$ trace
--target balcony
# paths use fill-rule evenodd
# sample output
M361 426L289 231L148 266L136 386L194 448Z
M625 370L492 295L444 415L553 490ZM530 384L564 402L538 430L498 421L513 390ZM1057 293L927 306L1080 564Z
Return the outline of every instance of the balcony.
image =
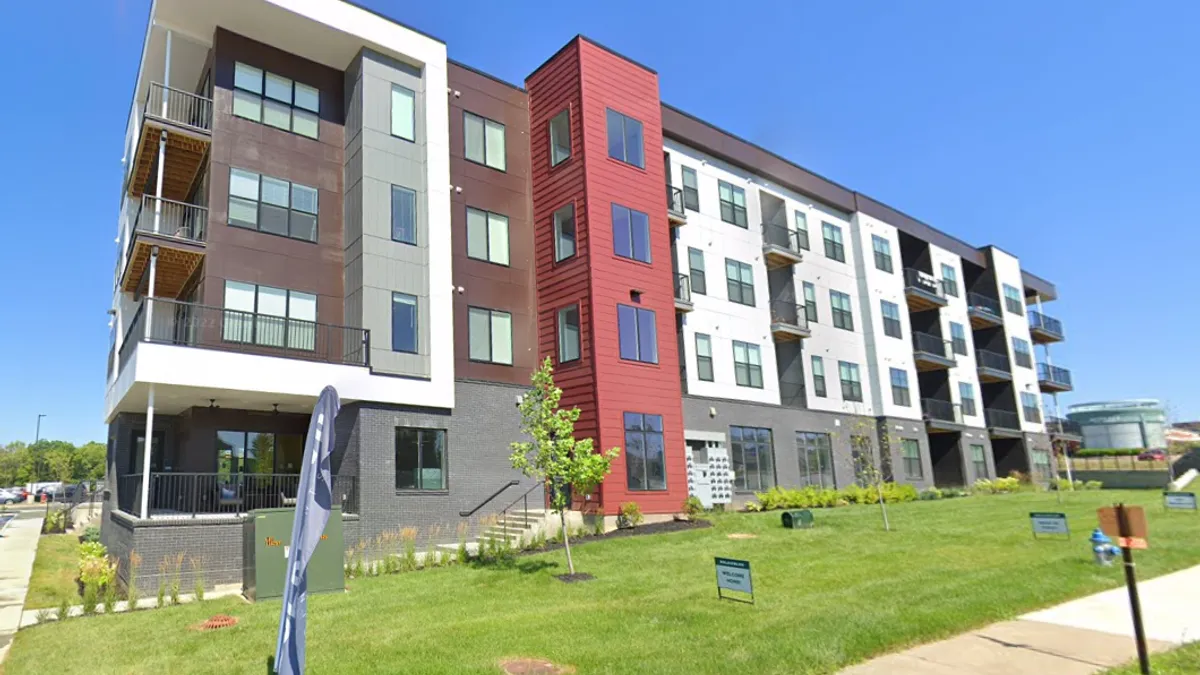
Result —
M201 265L204 259L208 212L204 207L163 199L150 195L143 195L132 218L131 232L126 250L124 270L120 282L120 288L127 292L148 291L147 273L150 267L153 250L158 247L158 257L155 274L154 296L176 298L182 293L188 281Z
M1011 411L991 408L984 409L986 425L990 436L998 438L1017 438L1021 437L1020 420L1017 413Z
M676 310L682 312L691 312L694 308L692 301L692 296L690 286L690 277L685 274L676 274L674 284L674 297Z
M141 127L136 147L131 150L125 188L132 197L140 197L146 192L153 192L167 199L179 201L187 199L202 172L211 144L212 114L212 99L151 82L142 109ZM161 194L154 189L157 183L160 139L166 136L162 168L163 184Z
M913 332L914 357L917 369L921 372L949 369L955 366L956 362L948 349L947 342L939 336L921 332Z
M927 398L921 400L922 413L927 429L931 433L946 433L960 431L964 423L960 405L940 399Z
M904 272L906 299L911 311L922 311L944 307L948 304L941 281L932 275L923 271L907 267Z
M193 519L199 517L232 517L263 508L295 507L300 476L295 474L237 473L191 473L153 472L149 475L147 511L143 516L152 519ZM121 475L117 479L117 509L135 517L142 517L141 504L143 490L146 486L143 473ZM349 475L333 475L332 506L341 506L344 513L358 513L357 477Z
M979 380L983 383L990 383L1012 381L1012 376L1008 356L1005 354L979 348L976 352L976 363Z
M770 329L776 341L796 341L810 337L811 333L803 307L798 305L788 297L770 301L771 320Z
M998 300L976 292L969 292L967 296L968 308L968 316L973 329L981 329L1000 326L1004 324Z
M682 189L668 184L666 188L668 211L668 220L672 226L676 226L686 224L686 211L684 205L684 197Z
M1046 418L1045 422L1046 430L1052 437L1061 438L1068 441L1078 442L1082 441L1082 429L1080 423L1066 418L1050 416Z
M1030 327L1031 337L1036 344L1044 344L1062 341L1064 337L1062 322L1035 310L1028 310L1027 314Z
M762 227L764 260L769 270L794 265L802 261L802 251L799 238L799 232L784 225L765 223Z
M1073 388L1070 371L1067 369L1042 363L1037 363L1037 370L1039 385L1043 392L1060 392L1071 391Z

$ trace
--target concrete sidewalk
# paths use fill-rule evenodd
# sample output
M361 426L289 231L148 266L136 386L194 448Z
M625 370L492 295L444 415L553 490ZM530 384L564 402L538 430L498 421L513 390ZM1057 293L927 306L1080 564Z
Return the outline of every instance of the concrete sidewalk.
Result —
M942 641L887 655L842 671L841 675L987 675L1087 675L1137 659L1126 588L1122 587L1021 616L1015 620L995 624ZM1139 583L1139 592L1150 651L1162 651L1200 637L1200 566Z
M42 525L42 518L23 514L8 525L0 539L0 664L5 660L13 637L21 623L22 613Z

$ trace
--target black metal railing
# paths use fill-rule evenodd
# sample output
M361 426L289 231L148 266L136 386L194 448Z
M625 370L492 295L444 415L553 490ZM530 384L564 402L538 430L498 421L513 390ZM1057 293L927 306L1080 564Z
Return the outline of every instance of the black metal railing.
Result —
M170 87L156 82L151 82L148 88L143 114L201 131L211 133L213 104L210 98Z
M952 358L947 353L947 342L939 336L922 332L913 332L912 336L915 351L926 353L945 358Z
M1046 418L1046 424L1048 432L1055 433L1077 435L1082 435L1082 428L1080 423L1066 418L1050 416Z
M770 223L763 223L762 228L764 245L782 248L799 256L802 249L800 243L799 232L785 225Z
M234 473L191 473L151 472L148 488L148 515L162 517L180 516L187 517L224 514L238 514L261 508L295 507L300 479L298 474ZM132 515L141 517L141 503L144 485L142 474L128 474L118 477L118 509ZM357 481L355 476L334 475L332 479L332 506L341 506L344 513L358 513Z
M1061 321L1035 310L1029 309L1027 314L1031 329L1039 330L1061 337L1064 335Z
M1020 421L1016 412L991 408L986 408L984 412L987 427L1020 430Z
M807 317L803 307L790 298L781 298L770 301L771 324L780 324L792 326L807 330L808 326Z
M906 288L916 289L939 298L944 298L945 296L941 281L929 273L912 268L905 268L904 273Z
M465 518L470 517L511 487L519 485L519 481L515 480L510 480L504 484L497 490L473 508L468 510L460 511L459 516Z
M989 350L979 349L976 353L977 367L1006 372L1011 372L1011 368L1007 355Z
M106 362L106 382L111 382L114 370L114 359L116 355L116 346L115 343L110 346Z
M805 384L801 381L791 381L785 378L781 378L779 382L780 397L782 406L792 408L807 408L806 389Z
M963 420L960 406L948 401L940 399L928 398L921 399L922 412L926 418L931 419L961 424Z
M968 307L969 311L975 311L990 315L999 321L1002 317L998 300L976 292L969 292L967 295Z
M529 497L531 493L538 489L544 487L542 483L535 482L534 484L515 499L498 512L497 523L501 528L509 528L510 516L515 512L520 513L523 518L518 521L519 529L528 529L529 507ZM540 504L536 501L534 502L538 509L544 509L545 501L544 498ZM522 508L517 512L515 508L520 503Z
M674 295L676 300L684 303L691 304L692 300L691 293L691 283L690 276L685 274L675 274Z
M1040 362L1037 364L1038 380L1044 382L1049 382L1068 387L1072 387L1071 375L1068 369Z
M668 184L666 188L668 211L672 214L679 216L685 216L684 197L682 189Z
M169 237L174 237L197 242L205 241L207 229L208 211L206 207L165 199L152 195L143 195L142 200L134 219L134 230L142 232L149 232Z
M128 329L124 332L118 358L118 372L125 367L134 352L137 343L143 340L145 328L144 325L143 314L146 304L139 305L131 322Z

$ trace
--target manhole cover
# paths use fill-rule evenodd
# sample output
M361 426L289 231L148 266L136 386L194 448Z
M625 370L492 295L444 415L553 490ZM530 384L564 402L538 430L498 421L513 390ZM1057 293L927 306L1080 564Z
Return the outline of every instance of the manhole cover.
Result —
M234 626L238 623L238 618L226 615L216 615L195 627L195 629L204 631L217 629Z
M727 538L732 539L752 539L757 538L757 535L748 533L732 533L727 535Z
M576 672L572 666L561 666L543 659L534 659L523 658L519 659L507 659L500 663L503 672L509 675L564 675Z

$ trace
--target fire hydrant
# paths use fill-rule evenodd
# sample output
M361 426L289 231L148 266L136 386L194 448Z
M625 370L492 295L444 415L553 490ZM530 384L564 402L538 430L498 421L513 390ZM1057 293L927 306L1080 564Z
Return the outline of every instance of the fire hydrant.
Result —
M1101 531L1098 527L1092 534L1089 540L1093 545L1093 550L1097 564L1104 566L1111 566L1114 559L1121 551L1111 543L1111 539Z

